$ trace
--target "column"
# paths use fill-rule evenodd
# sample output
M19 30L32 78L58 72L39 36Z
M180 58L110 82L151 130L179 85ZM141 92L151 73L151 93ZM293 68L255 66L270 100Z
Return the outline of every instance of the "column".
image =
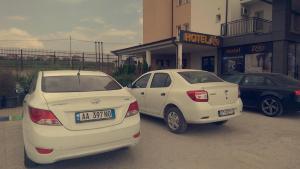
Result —
M182 59L183 51L183 47L182 43L178 43L177 46L177 69L182 69Z
M146 63L148 64L148 68L152 67L151 66L151 51L147 50L146 53Z

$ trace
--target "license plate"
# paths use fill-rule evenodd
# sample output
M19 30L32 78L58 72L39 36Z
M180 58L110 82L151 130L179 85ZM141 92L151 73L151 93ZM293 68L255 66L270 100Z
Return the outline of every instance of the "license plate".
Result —
M224 110L219 110L218 113L220 117L226 116L233 115L235 114L234 109L228 109Z
M86 122L97 121L106 120L115 119L115 110L113 109L110 109L106 110L93 111L85 112L79 112L75 113L75 119L76 123L82 123Z

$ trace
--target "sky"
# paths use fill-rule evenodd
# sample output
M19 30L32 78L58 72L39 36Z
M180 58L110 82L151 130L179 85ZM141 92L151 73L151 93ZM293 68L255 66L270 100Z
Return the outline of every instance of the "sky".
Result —
M112 50L137 45L142 42L142 26L143 22L142 15L142 0L0 0L0 47L34 48L38 48L56 50L69 50L70 46L69 39L71 35L71 45L72 51L95 51L94 41L104 41L104 51L108 52Z

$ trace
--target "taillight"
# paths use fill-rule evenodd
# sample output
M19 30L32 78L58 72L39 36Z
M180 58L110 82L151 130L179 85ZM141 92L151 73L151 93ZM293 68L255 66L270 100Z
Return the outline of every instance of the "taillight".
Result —
M294 91L294 92L296 96L300 96L300 90L298 90Z
M240 88L238 88L238 98L240 98L241 93L240 92Z
M53 152L53 149L40 148L36 148L37 152L40 154L49 154Z
M136 101L132 103L131 103L126 114L126 117L130 117L135 115L139 113L139 109L138 102Z
M33 122L40 125L44 125L59 126L61 125L60 121L57 118L51 111L47 110L39 109L31 107L29 107L29 111L30 117L32 121Z
M208 92L204 90L197 90L193 91L187 91L187 95L194 101L197 102L208 102Z

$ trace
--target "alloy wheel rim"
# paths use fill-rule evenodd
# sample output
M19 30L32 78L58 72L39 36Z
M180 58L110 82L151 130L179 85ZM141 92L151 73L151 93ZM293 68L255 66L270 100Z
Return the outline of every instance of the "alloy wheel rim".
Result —
M177 113L175 112L170 112L168 115L168 123L169 127L173 130L177 130L179 127L179 117Z
M280 106L278 102L274 99L273 98L270 98L263 100L262 106L262 110L263 110L265 114L269 115L273 115L278 113L280 110Z

